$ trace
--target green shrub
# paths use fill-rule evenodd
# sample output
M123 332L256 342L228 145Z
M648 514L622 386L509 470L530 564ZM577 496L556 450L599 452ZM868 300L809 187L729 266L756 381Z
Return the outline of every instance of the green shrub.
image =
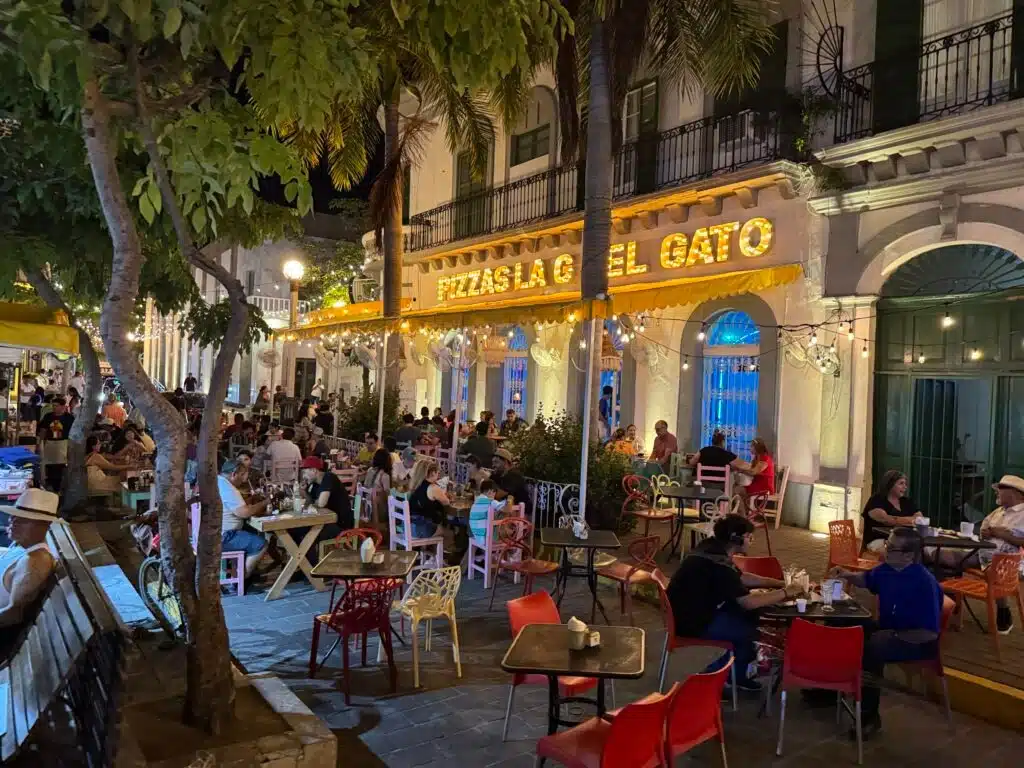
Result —
M502 445L512 453L522 474L531 478L553 482L578 484L580 479L582 444L582 423L580 418L564 411L554 416L540 416L530 427L520 430ZM618 452L604 450L595 439L590 445L586 512L588 522L596 528L612 529L620 527L621 508L625 499L621 478L633 471L629 458ZM633 520L627 517L622 523Z
M363 441L366 432L376 432L378 424L379 398L376 390L368 392L365 388L355 403L345 408L340 415L338 425L338 435L345 439ZM400 427L399 404L399 393L397 388L387 388L385 392L383 427L383 437L392 435Z

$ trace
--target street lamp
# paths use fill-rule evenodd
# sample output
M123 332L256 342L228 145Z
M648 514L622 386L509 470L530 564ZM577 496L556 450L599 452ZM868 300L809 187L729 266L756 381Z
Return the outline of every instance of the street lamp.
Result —
M282 271L285 278L289 280L290 288L289 326L294 328L298 323L298 295L299 283L303 278L305 271L304 265L299 261L295 259L291 259L283 264Z

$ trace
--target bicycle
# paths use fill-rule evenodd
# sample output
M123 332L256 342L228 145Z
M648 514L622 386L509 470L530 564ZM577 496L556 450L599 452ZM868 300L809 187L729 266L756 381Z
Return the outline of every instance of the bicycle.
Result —
M130 526L132 534L144 557L138 573L138 591L147 607L161 628L171 641L182 641L186 639L186 629L180 604L171 584L166 581L163 571L159 551L159 534L156 529L156 513L151 511L138 514Z

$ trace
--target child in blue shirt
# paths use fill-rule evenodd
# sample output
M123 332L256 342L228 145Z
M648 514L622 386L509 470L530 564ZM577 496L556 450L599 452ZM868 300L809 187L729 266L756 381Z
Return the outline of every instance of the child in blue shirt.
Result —
M494 519L498 517L499 510L503 509L505 502L496 502L495 497L497 490L497 486L491 479L481 480L479 493L475 499L469 513L469 529L475 543L484 547L486 540L488 519L492 505L495 511Z
M862 726L865 739L880 730L879 706L880 690L875 681L882 676L885 664L930 659L937 655L944 595L934 576L921 564L922 542L920 535L912 528L894 528L886 544L884 562L870 571L857 573L835 568L830 575L844 579L877 595L879 602L879 618L877 623L865 627L866 637L862 667L873 679L865 679L862 689Z

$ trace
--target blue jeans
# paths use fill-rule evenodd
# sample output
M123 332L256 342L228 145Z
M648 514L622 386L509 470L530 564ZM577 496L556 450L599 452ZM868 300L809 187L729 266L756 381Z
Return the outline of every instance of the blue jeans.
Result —
M718 610L702 637L707 639L730 642L734 649L734 662L737 681L746 680L748 665L757 659L755 642L758 636L756 619L745 615L737 610ZM726 653L704 671L710 672L719 669L727 663L730 654Z
M412 532L414 538L428 538L436 535L438 528L438 524L423 517L415 516L411 518Z
M222 532L222 550L226 552L231 551L244 551L247 558L260 554L267 546L265 537L261 534L247 529L240 529Z

